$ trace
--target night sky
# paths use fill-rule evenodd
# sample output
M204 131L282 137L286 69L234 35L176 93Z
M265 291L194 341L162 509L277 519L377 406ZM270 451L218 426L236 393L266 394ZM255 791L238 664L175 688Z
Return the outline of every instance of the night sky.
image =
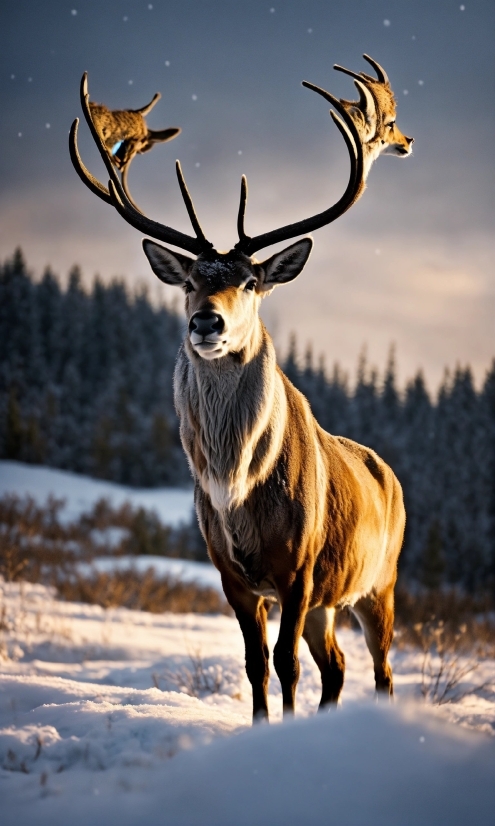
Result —
M241 173L248 174L249 192L246 232L259 233L322 210L339 198L347 182L348 162L343 140L329 118L327 103L300 85L305 78L340 96L353 97L353 80L332 70L335 61L356 71L368 70L361 53L368 52L386 68L398 100L398 127L416 139L412 158L381 157L373 167L363 199L337 222L314 233L315 247L310 263L297 281L276 291L263 305L263 315L282 352L293 330L302 349L312 340L316 354L324 352L329 368L336 359L353 374L359 353L366 344L370 361L383 368L389 346L395 342L401 379L423 367L433 390L447 365L471 363L479 381L495 352L495 283L493 227L494 64L495 5L492 0L387 0L272 0L212 0L133 0L20 2L2 3L0 17L0 90L1 100L0 257L7 258L20 243L31 267L40 274L48 263L64 277L72 263L79 263L88 284L97 271L106 280L117 274L133 285L146 282L155 296L161 290L142 253L140 235L82 185L72 168L66 143L72 118L80 115L78 91L81 73L88 69L90 98L114 108L141 107L159 90L163 97L148 118L151 128L183 127L178 139L135 159L129 178L134 197L150 217L192 233L175 179L174 160L179 157L206 235L221 250L236 243L236 217ZM106 182L104 170L84 124L80 144L86 164ZM267 258L275 248L257 254Z

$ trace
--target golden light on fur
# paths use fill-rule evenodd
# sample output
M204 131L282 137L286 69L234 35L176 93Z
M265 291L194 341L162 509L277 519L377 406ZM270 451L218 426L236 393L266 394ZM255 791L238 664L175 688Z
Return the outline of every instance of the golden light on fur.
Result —
M266 624L269 602L278 602L281 608L280 632L274 651L274 665L281 682L284 712L293 712L299 671L298 644L303 635L322 675L321 706L337 701L343 686L345 663L334 634L334 611L349 604L361 623L374 664L376 689L392 694L392 673L387 658L393 635L393 592L405 523L401 486L390 468L373 452L347 439L328 434L319 427L304 396L296 390L277 365L274 346L258 314L262 298L299 276L311 252L313 241L306 237L259 263L252 254L272 244L312 231L337 219L362 196L369 167L385 146L401 145L389 119L395 105L386 73L370 58L378 79L359 75L359 102L338 101L329 92L305 83L331 103L340 116L332 114L346 144L350 160L349 183L340 200L320 214L252 238L244 230L247 184L243 177L238 218L239 241L230 252L218 253L204 235L178 163L178 180L196 237L192 237L149 219L136 209L121 185L94 121L83 82L82 103L86 118L110 176L108 190L85 169L77 149L77 122L71 130L71 156L79 176L96 195L114 206L130 225L198 256L194 259L145 239L142 246L158 279L184 289L188 331L178 356L174 383L181 438L195 483L195 506L210 557L221 573L225 594L237 617L245 640L247 674L253 688L253 718L267 717L268 655Z

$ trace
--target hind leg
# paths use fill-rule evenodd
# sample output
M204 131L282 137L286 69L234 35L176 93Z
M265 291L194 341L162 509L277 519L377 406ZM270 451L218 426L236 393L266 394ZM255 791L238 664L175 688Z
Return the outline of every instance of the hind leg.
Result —
M334 625L335 609L322 607L311 609L306 616L303 636L320 671L322 683L322 692L320 704L320 708L330 703L337 703L344 683L345 665L344 655L338 646L335 638Z
M393 696L393 685L392 670L388 660L388 655L393 637L394 611L394 597L393 586L378 595L367 596L358 601L352 609L359 621L364 632L366 643L373 659L376 690Z

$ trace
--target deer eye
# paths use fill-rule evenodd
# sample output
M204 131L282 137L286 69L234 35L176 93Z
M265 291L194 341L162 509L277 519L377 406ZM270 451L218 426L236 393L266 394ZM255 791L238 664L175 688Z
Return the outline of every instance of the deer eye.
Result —
M257 282L254 280L248 281L244 288L245 291L252 291L255 287Z
M186 293L187 294L188 294L194 291L194 288L191 282L189 281L185 281L183 286Z
M395 120L393 121L392 121L387 125L391 128L393 128L396 122Z

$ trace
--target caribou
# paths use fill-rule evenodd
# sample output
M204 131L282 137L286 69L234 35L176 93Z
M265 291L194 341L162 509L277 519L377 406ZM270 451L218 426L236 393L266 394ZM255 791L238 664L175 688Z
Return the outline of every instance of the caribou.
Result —
M244 230L247 182L242 179L238 224L239 241L227 252L218 252L204 236L178 161L176 166L179 185L195 233L193 237L146 217L126 194L92 116L85 74L81 87L82 109L109 175L107 188L86 169L77 148L78 120L73 123L70 136L71 157L78 174L94 194L113 206L130 225L151 237L192 254L195 258L145 239L142 246L154 272L161 281L184 289L187 332L178 355L174 381L175 404L180 422L180 434L194 480L196 513L212 561L220 572L225 595L236 616L244 638L246 672L252 687L253 720L268 719L269 651L267 641L267 613L272 603L280 604L280 628L272 659L281 684L284 714L294 712L299 669L298 646L302 635L321 673L321 707L338 701L344 681L345 661L334 632L335 612L349 605L362 626L373 661L376 691L393 694L393 681L388 656L393 634L395 582L405 523L402 489L393 472L372 450L343 437L328 434L318 425L305 398L290 382L277 364L274 345L259 316L260 302L276 288L298 277L310 255L313 240L306 236L261 262L253 255L261 249L313 231L336 220L352 207L363 193L370 164L365 142L374 139L373 158L377 156L377 146L387 148L383 135L392 132L379 104L391 91L384 70L367 55L378 76L354 76L360 92L359 102L340 101L322 88L303 82L332 105L331 115L346 144L350 161L349 181L341 199L321 213L251 238ZM409 151L412 138L400 144Z

